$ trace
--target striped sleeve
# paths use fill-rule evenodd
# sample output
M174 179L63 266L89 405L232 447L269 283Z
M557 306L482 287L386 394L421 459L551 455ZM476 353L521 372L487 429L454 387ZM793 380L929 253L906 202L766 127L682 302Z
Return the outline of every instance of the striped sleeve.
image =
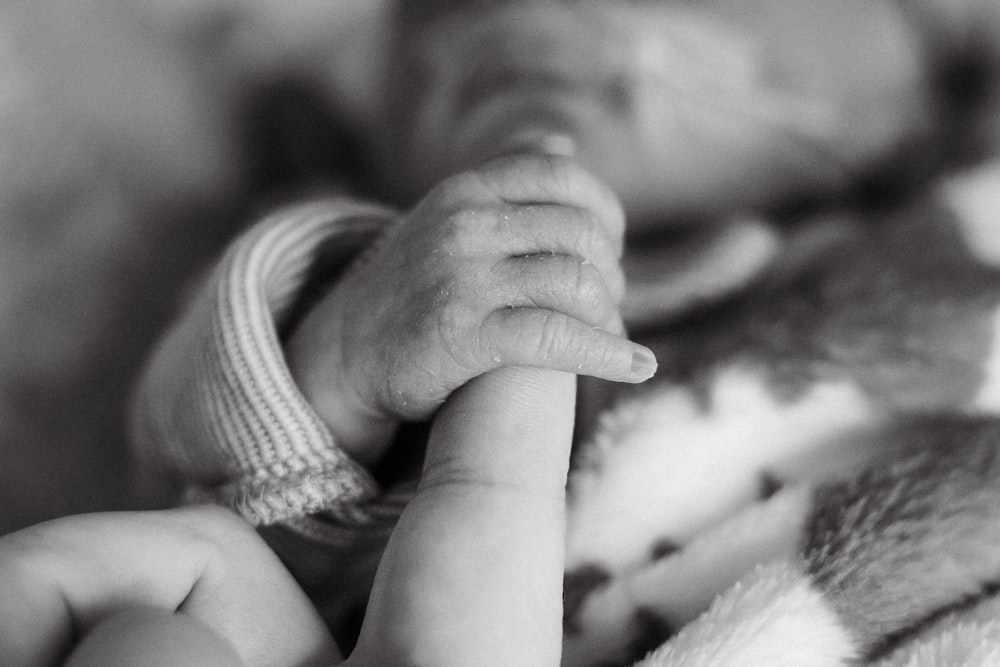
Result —
M147 479L159 473L178 479L187 499L216 502L237 510L256 526L291 521L325 511L349 524L369 521L362 507L380 492L371 475L338 447L329 430L299 392L285 362L278 331L305 282L318 248L342 240L345 248L356 249L368 243L391 218L390 210L335 198L279 211L247 231L230 246L212 275L161 342L138 385L133 408L133 440L141 472Z

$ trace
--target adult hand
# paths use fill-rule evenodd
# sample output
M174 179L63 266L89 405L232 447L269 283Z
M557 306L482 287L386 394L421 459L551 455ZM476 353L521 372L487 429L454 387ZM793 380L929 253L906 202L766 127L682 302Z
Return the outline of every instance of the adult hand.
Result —
M420 491L403 515L380 566L358 647L347 662L351 665L549 665L558 663L561 641L561 593L564 531L564 490L573 422L574 378L569 374L531 369L499 369L476 379L454 394L435 421ZM339 663L342 656L311 604L264 542L237 516L214 507L195 507L161 512L97 514L56 520L0 538L0 665L55 665L72 651L68 664L77 667L132 665L325 665Z

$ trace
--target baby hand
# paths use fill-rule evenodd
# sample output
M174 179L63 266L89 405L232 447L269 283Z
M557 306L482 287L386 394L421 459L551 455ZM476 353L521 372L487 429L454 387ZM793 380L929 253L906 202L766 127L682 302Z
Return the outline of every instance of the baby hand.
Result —
M348 272L347 276L309 313L289 343L290 367L302 391L332 429L340 444L364 464L378 460L398 421L427 419L450 393L473 378L499 366L527 366L566 371L615 381L644 382L657 367L651 351L626 339L617 310L625 288L620 263L624 217L616 196L567 157L523 155L499 158L478 169L449 178L432 191Z

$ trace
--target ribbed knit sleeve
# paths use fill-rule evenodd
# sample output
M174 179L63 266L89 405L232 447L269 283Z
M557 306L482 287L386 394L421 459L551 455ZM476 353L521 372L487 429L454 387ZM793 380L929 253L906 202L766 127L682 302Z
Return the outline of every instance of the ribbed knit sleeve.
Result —
M242 235L230 247L187 310L162 341L138 386L133 415L133 436L140 465L156 468L181 479L188 499L211 500L236 509L254 525L293 521L324 510L346 524L368 521L360 506L374 498L379 490L371 475L338 447L330 432L296 388L284 359L278 330L304 284L318 248L340 239L353 249L370 240L391 216L390 211L337 198L279 211Z

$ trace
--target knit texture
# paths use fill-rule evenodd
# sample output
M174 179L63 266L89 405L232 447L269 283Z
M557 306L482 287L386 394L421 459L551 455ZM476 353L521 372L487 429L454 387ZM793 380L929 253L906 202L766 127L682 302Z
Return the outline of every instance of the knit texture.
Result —
M386 224L390 211L335 198L279 211L254 227L233 243L176 327L168 333L141 382L136 401L134 438L142 464L174 471L183 480L186 499L217 502L235 509L255 525L289 521L325 511L341 522L360 525L372 519L361 507L380 493L371 475L338 447L327 427L299 392L284 361L278 330L303 284L318 247L333 237L343 237L345 243L367 242Z
M998 605L1000 474L1000 266L992 250L1000 214L1000 171L993 162L950 175L939 186L890 212L802 221L793 229L766 280L726 306L697 313L660 335L658 376L605 409L577 449L568 489L563 667L643 666L994 665L1000 652L995 616Z

